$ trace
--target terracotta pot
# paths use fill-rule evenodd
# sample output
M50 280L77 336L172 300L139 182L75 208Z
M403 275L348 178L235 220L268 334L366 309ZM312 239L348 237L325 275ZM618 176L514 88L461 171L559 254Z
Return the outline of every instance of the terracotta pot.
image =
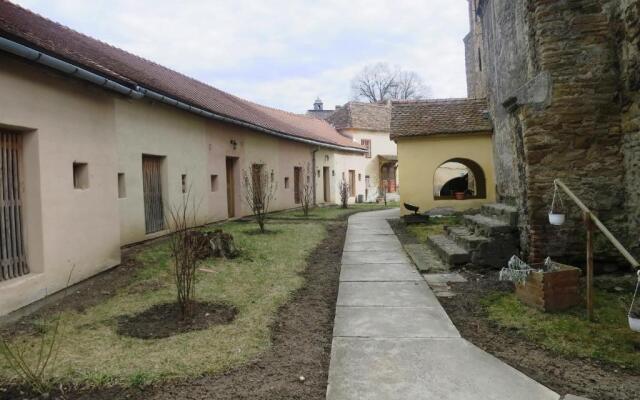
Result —
M464 200L465 196L465 193L463 192L455 192L454 195L456 200Z

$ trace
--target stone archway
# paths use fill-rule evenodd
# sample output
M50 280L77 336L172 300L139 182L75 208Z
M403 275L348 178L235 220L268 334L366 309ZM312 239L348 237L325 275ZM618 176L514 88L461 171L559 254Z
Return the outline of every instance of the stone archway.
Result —
M433 176L434 200L454 199L456 192L464 192L466 199L485 199L487 191L485 174L479 164L472 160L463 158L452 158L442 163L436 169Z

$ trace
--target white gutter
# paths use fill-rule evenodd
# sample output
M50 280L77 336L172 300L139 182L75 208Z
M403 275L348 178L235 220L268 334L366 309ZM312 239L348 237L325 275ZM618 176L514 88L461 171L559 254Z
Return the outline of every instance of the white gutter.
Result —
M144 97L176 107L203 117L242 126L278 137L307 144L338 150L365 153L366 150L354 147L336 145L300 137L263 127L259 125L208 111L201 108L192 106L176 99L139 86L131 88L82 68L5 38L0 36L0 49L15 55L48 67L69 75L86 81L135 99L139 99Z

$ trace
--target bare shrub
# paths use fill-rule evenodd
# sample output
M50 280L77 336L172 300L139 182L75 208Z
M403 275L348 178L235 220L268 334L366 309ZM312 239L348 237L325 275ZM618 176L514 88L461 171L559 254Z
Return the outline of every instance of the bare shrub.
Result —
M264 164L253 164L250 175L246 170L243 170L243 184L244 188L243 193L245 201L251 210L260 229L260 232L264 233L266 218L271 201L275 198L276 185L273 173L269 174Z
M348 202L350 191L350 186L343 178L339 184L339 192L341 203L341 208L345 208L344 209L348 208Z
M23 380L30 389L39 394L48 394L53 388L53 381L52 377L55 371L55 363L60 346L63 319L62 314L62 308L56 316L48 319L45 315L38 325L39 338L36 346L24 346L16 342L11 342L4 335L0 336L0 354L5 360L9 367L19 378ZM66 295L74 268L72 268L67 279L64 296Z
M302 210L305 217L308 217L310 209L313 205L313 186L311 182L311 178L310 174L314 172L307 166L305 177L305 181L301 189Z
M170 251L173 262L174 274L177 293L177 299L180 310L181 318L186 319L192 317L195 297L196 277L196 269L199 258L199 235L195 234L190 228L197 225L197 208L194 202L190 202L191 192L190 187L179 204L175 204L168 208L167 217L167 225L170 231L169 240Z

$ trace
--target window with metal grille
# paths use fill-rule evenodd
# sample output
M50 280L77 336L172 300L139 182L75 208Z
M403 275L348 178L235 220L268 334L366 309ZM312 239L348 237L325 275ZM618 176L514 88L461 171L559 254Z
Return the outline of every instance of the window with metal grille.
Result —
M0 131L0 281L16 278L29 273L25 250L22 216L21 174L20 170L22 153L22 143L20 134Z
M361 139L361 145L365 146L367 150L367 152L365 155L366 158L371 158L371 140L369 139Z

